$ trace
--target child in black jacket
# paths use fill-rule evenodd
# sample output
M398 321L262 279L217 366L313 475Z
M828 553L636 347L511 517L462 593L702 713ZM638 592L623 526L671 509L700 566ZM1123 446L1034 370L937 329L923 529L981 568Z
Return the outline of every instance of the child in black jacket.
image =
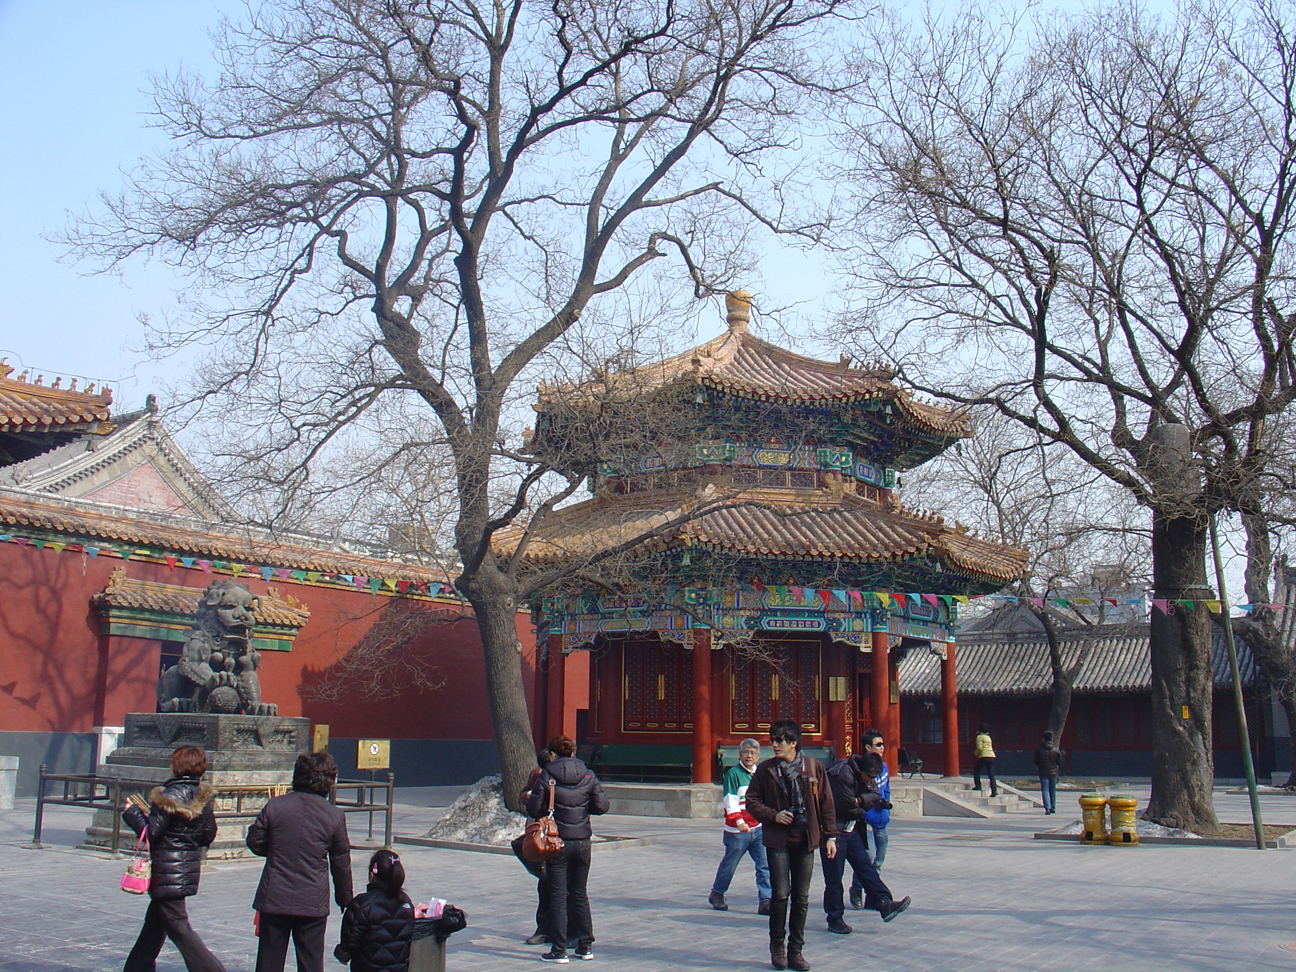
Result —
M414 926L415 910L410 898L401 890L406 876L398 855L389 850L379 850L370 858L368 890L356 896L345 912L341 929L341 942L333 952L339 961L350 964L352 972L406 972Z

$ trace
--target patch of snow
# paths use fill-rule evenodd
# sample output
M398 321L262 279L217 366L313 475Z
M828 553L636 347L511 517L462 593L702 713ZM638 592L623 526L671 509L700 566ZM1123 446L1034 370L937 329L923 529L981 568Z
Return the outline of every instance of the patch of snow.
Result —
M1158 837L1202 839L1200 835L1179 828L1168 828L1150 821L1138 820L1136 824L1136 831L1139 837ZM1055 830L1051 833L1078 836L1084 831L1083 820L1076 820L1070 824Z
M508 846L513 839L523 833L527 820L526 815L509 811L503 803L501 775L486 776L465 791L451 804L446 813L424 836L431 839L498 846Z

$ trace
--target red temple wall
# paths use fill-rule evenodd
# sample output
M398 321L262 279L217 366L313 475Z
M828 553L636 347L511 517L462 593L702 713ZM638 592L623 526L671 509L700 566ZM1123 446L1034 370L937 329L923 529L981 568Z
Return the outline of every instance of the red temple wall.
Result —
M160 644L157 640L103 635L90 598L105 588L114 570L125 566L130 578L205 588L216 575L158 564L25 546L0 542L0 731L88 733L97 725L120 725L127 711L153 711ZM483 660L475 624L469 614L429 629L412 647L413 654L430 662L433 675L445 681L440 689L421 689L408 678L394 682L395 697L379 699L350 698L340 704L304 700L302 692L357 643L395 599L358 592L243 576L239 579L258 595L270 587L303 601L312 613L289 652L262 651L261 681L265 700L278 704L281 713L330 724L330 735L425 739L491 739ZM523 647L523 677L532 713L538 712L534 634L528 617L518 614L516 627Z

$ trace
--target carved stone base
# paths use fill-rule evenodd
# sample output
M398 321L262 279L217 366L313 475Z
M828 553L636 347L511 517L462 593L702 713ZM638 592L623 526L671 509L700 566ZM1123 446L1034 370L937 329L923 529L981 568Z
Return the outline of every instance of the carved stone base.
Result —
M152 788L170 778L170 757L176 747L187 744L203 747L208 757L207 779L219 790L227 791L235 787L255 787L263 792L239 796L225 791L215 799L217 812L237 812L237 816L220 818L217 836L208 853L208 859L250 858L244 842L247 827L276 789L290 786L296 757L311 750L310 720L303 717L254 716L205 713L127 713L122 743L96 770L99 777L135 781L137 785L123 785L123 799L133 792L146 797ZM110 847L114 811L97 810L80 847L103 851ZM134 834L123 823L122 848L134 844Z

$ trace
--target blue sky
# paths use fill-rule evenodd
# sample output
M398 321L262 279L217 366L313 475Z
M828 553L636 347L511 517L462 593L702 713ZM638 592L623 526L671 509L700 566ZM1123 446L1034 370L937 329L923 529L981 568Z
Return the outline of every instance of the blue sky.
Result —
M167 147L163 134L149 127L149 76L184 64L206 72L213 68L207 31L225 11L236 17L243 6L235 0L189 0L185 2L0 0L0 175L6 188L0 212L0 357L37 373L113 382L118 409L138 406L165 382L182 382L186 373L183 361L153 362L128 349L140 339L139 314L160 318L182 283L166 267L132 264L122 276L93 274L91 265L60 262L61 247L47 238L65 228L68 211L79 212L100 192L116 190L137 159ZM822 259L781 251L767 260L766 281L753 281L752 289L768 291L772 304L811 300L827 285ZM701 338L711 337L721 326L718 316L700 322Z
M37 0L0 0L0 170L5 188L0 214L0 357L51 377L54 373L113 383L118 408L136 406L166 378L178 379L182 373L176 364L157 365L123 348L139 336L138 314L158 315L170 301L178 281L164 268L133 267L126 276L88 275L89 267L59 263L60 246L42 237L62 230L68 211L79 211L99 191L121 185L121 171L165 141L148 126L148 74L184 63L198 65L210 63L205 31L232 2L41 2Z

